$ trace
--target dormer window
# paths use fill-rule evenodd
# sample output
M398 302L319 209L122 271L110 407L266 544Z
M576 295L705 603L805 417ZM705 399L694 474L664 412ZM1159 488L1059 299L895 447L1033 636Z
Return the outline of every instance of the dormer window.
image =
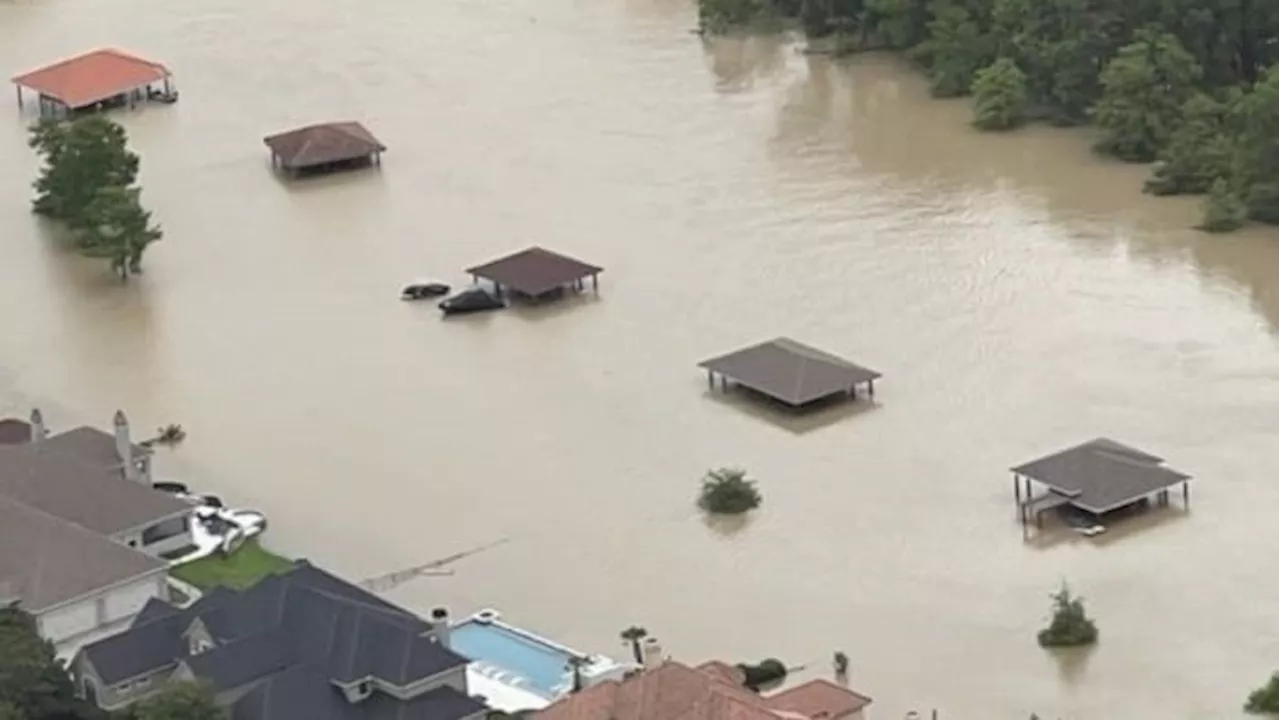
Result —
M345 691L347 699L350 703L358 703L366 699L372 694L373 688L373 683L369 680L363 680L352 685L346 686Z
M193 655L198 655L215 647L215 642L200 618L196 618L184 634L187 644L188 654Z

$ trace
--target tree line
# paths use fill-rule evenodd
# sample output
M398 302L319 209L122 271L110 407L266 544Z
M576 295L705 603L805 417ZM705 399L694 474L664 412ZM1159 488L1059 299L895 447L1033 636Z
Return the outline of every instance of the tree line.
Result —
M123 281L140 272L143 253L150 244L162 238L162 232L141 204L141 190L136 184L140 158L128 148L126 132L120 125L101 115L91 115L68 122L44 120L31 127L29 143L44 161L40 176L34 183L37 194L33 201L33 212L65 224L76 249L84 255L106 259Z
M699 0L699 21L704 34L799 24L816 48L822 43L838 55L873 49L905 52L928 76L933 94L940 97L974 96L975 125L985 130L1007 130L1035 120L1064 126L1093 123L1100 132L1097 150L1128 162L1156 163L1144 189L1156 195L1207 194L1203 230L1227 231L1252 221L1277 224L1277 4L1270 0Z

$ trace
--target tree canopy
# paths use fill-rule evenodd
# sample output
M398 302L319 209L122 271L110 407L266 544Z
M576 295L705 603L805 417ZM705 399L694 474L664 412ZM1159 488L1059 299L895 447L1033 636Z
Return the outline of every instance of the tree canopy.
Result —
M101 716L97 711L76 697L73 684L61 662L57 660L53 644L39 635L36 621L28 614L16 608L0 608L0 720L93 720Z
M986 129L1006 129L1024 120L1044 120L1058 124L1095 123L1100 131L1099 151L1131 162L1159 161L1145 189L1158 194L1205 194L1222 178L1218 201L1207 201L1208 213L1245 207L1245 219L1277 223L1277 3L1258 0L718 0L698 0L704 32L721 32L740 26L758 27L762 18L795 20L812 39L836 35L835 50L902 50L922 67L936 96L975 95L975 124ZM1202 226L1216 225L1208 216Z
M215 694L210 686L202 682L181 682L168 685L162 691L143 700L130 707L112 720L228 720L229 713L215 702Z
M126 133L121 126L100 115L93 115L65 123L44 120L32 127L29 143L44 159L43 171L34 184L37 194L33 201L33 210L37 213L62 222L72 231L76 248L83 254L108 260L113 270L124 280L141 271L142 255L148 245L160 239L163 234L140 204L140 190L135 184L139 166L139 157L128 149Z

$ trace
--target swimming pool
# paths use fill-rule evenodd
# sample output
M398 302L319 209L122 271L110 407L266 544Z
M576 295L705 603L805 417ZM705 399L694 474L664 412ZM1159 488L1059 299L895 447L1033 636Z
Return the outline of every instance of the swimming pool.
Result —
M552 699L561 693L569 679L568 661L571 656L569 652L541 641L537 638L500 623L479 621L472 619L454 625L449 634L449 645L455 651L473 661L486 664L519 675L525 682L520 684Z

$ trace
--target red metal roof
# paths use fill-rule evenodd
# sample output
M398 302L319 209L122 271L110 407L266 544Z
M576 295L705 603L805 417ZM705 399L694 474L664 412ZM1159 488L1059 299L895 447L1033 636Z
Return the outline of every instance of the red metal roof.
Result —
M57 62L13 78L14 83L58 100L71 108L79 108L149 84L162 81L170 74L166 66L114 49L99 49Z

